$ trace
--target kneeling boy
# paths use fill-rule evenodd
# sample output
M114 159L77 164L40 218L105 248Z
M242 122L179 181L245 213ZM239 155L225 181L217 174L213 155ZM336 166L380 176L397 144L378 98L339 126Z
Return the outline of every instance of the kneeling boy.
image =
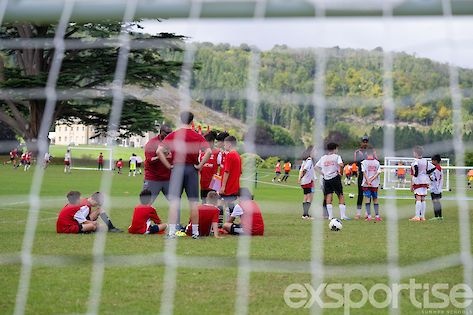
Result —
M199 236L209 236L212 231L215 238L220 238L218 229L218 225L220 210L217 206L219 199L219 195L215 191L211 191L207 193L206 202L198 207L199 219L199 223L198 228L199 232ZM186 228L186 234L191 237L192 234L192 222L191 220Z

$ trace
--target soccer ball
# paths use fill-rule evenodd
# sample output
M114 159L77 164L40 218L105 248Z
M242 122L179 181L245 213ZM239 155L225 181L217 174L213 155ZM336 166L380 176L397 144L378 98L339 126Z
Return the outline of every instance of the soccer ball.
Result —
M335 231L340 231L343 227L342 222L337 218L332 218L334 219L330 220L329 225L330 230Z
M354 198L355 195L353 193L349 193L349 198Z

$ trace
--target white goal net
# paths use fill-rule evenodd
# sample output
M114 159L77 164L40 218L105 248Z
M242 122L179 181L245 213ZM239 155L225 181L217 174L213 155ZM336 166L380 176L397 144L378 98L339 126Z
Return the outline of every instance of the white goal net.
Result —
M90 147L72 146L69 147L71 155L71 169L86 170L102 170L111 171L114 165L113 152L111 148L100 148ZM102 158L100 159L101 154Z
M239 314L295 313L362 314L404 314L437 312L435 307L422 311L411 299L432 296L431 291L413 293L402 286L418 276L427 291L434 284L463 285L452 292L440 285L433 294L435 303L454 301L438 312L473 314L473 273L471 209L472 197L466 181L465 156L473 147L464 130L473 126L463 118L473 114L472 85L464 71L473 52L471 35L455 36L462 29L472 30L473 2L457 0L322 0L290 1L268 0L198 0L32 1L0 0L0 25L23 23L55 25L53 31L10 38L8 33L0 34L0 84L6 79L3 70L21 56L31 59L39 57L30 51L39 48L51 62L44 76L0 86L1 118L14 125L26 107L23 102L41 100L40 126L29 126L25 133L37 128L39 157L48 151L47 135L54 121L61 100L80 102L85 107L99 99L108 123L106 134L118 134L122 118L139 125L141 116L123 117L125 100L154 100L178 127L177 112L190 109L205 119L210 119L193 98L205 103L215 99L228 114L236 112L244 123L230 131L245 135L239 150L252 156L259 150L270 156L288 155L295 161L310 143L318 156L324 154L326 141L344 142L339 152L346 163L351 162L361 134L370 133L370 141L385 159L383 186L388 190L379 192L384 222L362 226L363 220L344 221L342 232L327 234L327 221L318 216L300 236L300 210L303 194L293 169L288 185L271 180L275 172L257 169L253 158L246 159L242 177L247 187L257 182L261 194L270 197L259 201L264 208L268 234L260 238L243 237L220 240L168 240L96 233L93 237L61 238L53 232L55 220L65 198L56 191L70 190L97 175L93 172L81 173L82 177L59 178L40 167L22 177L21 185L29 185L28 193L15 193L0 172L0 183L8 192L0 194L0 209L10 216L0 222L0 278L5 279L0 313L28 314L71 313L101 314L144 313L176 314L225 312ZM416 142L398 139L398 113L408 119L422 111L422 119L413 127L427 131L435 110L443 113L435 123L443 138L431 142L426 136L421 142L433 152L454 158L441 160L445 170L445 190L455 187L444 200L450 205L444 223L413 226L408 219L413 213L415 199L402 190L409 188L409 153ZM150 50L143 60L177 47L165 39L142 40L129 25L137 19L164 19L145 23L175 25L177 34L186 36L181 55L182 66L173 92L149 85L132 96L127 80L129 60L136 50ZM221 70L222 79L241 69L243 74L231 82L231 86L222 86L220 79L195 89L194 69L205 73L194 38L210 41L219 35L231 40L238 32L247 36L249 45L240 45L247 57L243 63L222 43L221 55L235 67ZM70 51L114 48L113 60L100 68L111 82L94 90L86 84L77 89L75 78L61 78L61 69ZM420 93L412 95L405 90L421 81L422 74L411 80L396 70L404 61L395 60L395 52L414 54L419 45L442 57L433 81L448 77L448 83L431 91L419 84ZM140 179L103 171L95 188L106 195L105 210L128 223L131 216L111 209L134 209L142 183ZM107 149L71 147L72 167L79 170L96 169L100 152L104 154L104 169L112 170L115 139L107 138ZM88 26L112 20L121 22L116 38L67 39L69 28L83 22ZM286 127L272 130L272 139L285 139L281 129L293 128L297 143L260 145L259 141L270 133L256 128L262 117L274 124L285 118ZM274 51L289 61L283 74L270 68L265 50L256 45L270 38L282 38ZM358 72L344 65L334 69L332 61L352 57L354 48L374 52ZM317 183L310 213L321 213L323 193ZM297 39L308 42L287 53L285 42ZM434 236L444 235L442 245L426 243ZM347 197L347 210L354 215L357 204ZM373 66L379 71L367 80L362 75ZM296 77L307 77L305 85L291 86ZM161 213L168 210L165 198L157 200ZM77 60L77 71L93 71ZM345 38L344 48L333 42L333 38ZM178 100L165 109L164 102L174 96ZM441 99L439 107L420 106ZM326 288L328 283L337 284L321 293L313 289ZM3 57L13 50L19 51L9 59ZM339 72L347 80L336 84ZM31 88L40 79L45 87ZM428 37L441 29L442 37ZM353 132L357 134L355 142L347 138ZM133 190L124 189L134 180ZM407 169L403 179L398 169ZM12 101L22 104L16 111ZM303 68L294 66L304 60ZM287 202L297 194L297 201ZM353 185L345 190L354 192ZM56 239L62 247L55 247Z

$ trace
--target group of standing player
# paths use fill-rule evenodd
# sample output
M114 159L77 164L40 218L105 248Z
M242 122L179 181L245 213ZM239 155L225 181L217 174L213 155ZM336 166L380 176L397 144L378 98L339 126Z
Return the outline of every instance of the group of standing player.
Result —
M235 214L234 210L237 197L242 204L242 195L240 191L240 178L242 171L241 157L237 151L237 145L236 138L225 133L218 135L208 133L205 138L193 129L193 113L185 111L180 114L182 127L165 135L159 135L154 139L150 140L151 144L145 146L146 163L155 164L152 168L154 173L166 173L168 177L156 185L148 179L145 172L145 180L143 188L151 190L154 196L158 195L161 190L169 201L168 231L167 238L174 238L179 231L180 223L180 215L181 195L185 191L189 202L190 214L190 224L187 231L195 239L199 238L204 229L200 228L200 218L204 215L199 212L199 195L205 206L212 204L205 201L211 192L215 191L223 202L223 207L228 210L227 222L221 226L226 231L233 234L238 234L242 233L253 234L252 226L244 226L243 217L252 217L254 221L262 221L260 209L253 206L247 209L245 213ZM218 181L216 186L210 187L214 178ZM234 222L237 216L241 218L240 225ZM215 138L217 142L217 149L212 148ZM219 230L213 230L214 235L218 237ZM214 173L212 177L209 182L210 173ZM262 230L257 232L262 234L265 226ZM220 172L215 172L217 167ZM163 190L167 186L167 191ZM210 197L214 196L213 192Z
M324 197L324 217L331 220L333 216L333 194L337 195L339 203L340 219L345 220L352 220L346 214L346 208L341 177L344 165L341 156L337 154L338 144L332 142L327 144L326 148L327 152L314 164L312 160L314 153L312 145L305 151L302 157L303 161L301 167L298 180L303 190L304 196L302 207L303 211L302 219L312 219L309 212L313 196L317 172L322 176L322 190ZM442 196L443 176L440 164L441 160L440 155L436 154L432 157L430 163L423 155L423 149L420 145L413 148L414 160L411 165L411 190L414 194L416 202L415 207L415 215L409 221L425 221L425 214L426 208L425 199L427 195L427 189L430 188L434 211L434 217L430 220L442 220L442 209L440 201ZM357 176L358 194L355 219L361 219L362 207L365 204L365 221L382 221L379 211L378 192L380 181L381 167L376 155L376 151L369 144L369 138L365 135L362 139L360 147L354 152L354 161L357 165L359 171ZM375 213L374 219L371 214L371 203Z

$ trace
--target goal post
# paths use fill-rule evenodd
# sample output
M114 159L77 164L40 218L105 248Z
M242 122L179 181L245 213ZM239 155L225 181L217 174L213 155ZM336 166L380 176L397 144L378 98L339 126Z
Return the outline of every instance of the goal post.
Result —
M390 189L409 190L411 180L410 167L415 158L403 157L385 157L384 164L382 167L384 176L383 185L383 189ZM450 181L450 158L441 158L441 164L443 171L444 176L443 187L444 190L451 190ZM431 162L430 158L426 159Z
M350 16L383 17L385 5L382 1L366 1L357 3L357 10L341 1L321 1L317 6L317 1L305 0L287 2L275 0L262 1L258 0L232 1L185 1L181 0L167 1L153 1L135 0L135 18L175 18L182 19L189 18L194 10L196 5L200 6L199 19L232 18L243 18L250 19L254 18L255 10L259 9L265 18L308 18L315 17L321 14L328 17L345 17ZM67 0L45 1L27 1L5 1L4 21L10 22L20 20L26 20L38 22L58 21ZM71 20L92 22L107 19L121 20L127 10L128 0L100 1L83 0L75 2L71 14ZM403 1L391 1L390 5L393 17L432 16L444 16L444 10L441 0L429 1L405 0ZM451 11L452 16L461 16L473 14L473 7L469 1L450 1Z
M79 146L75 147L69 147L71 155L71 169L86 170L98 170L98 158L100 153L104 154L103 155L103 170L111 171L113 168L113 152L112 148L101 147L83 147Z
M454 123L452 137L444 140L453 144L453 150L436 152L454 152L454 165L464 165L464 152L473 145L462 138L462 97L466 95L455 64L456 48L468 44L455 42L453 16L473 16L473 2L465 0L334 0L305 0L291 1L269 0L116 0L112 1L38 0L0 1L0 25L20 21L38 24L48 22L58 26L53 40L49 32L42 38L3 38L0 42L3 49L42 47L54 47L46 89L0 87L0 95L4 100L45 99L47 104L41 130L47 131L55 117L53 109L58 100L79 99L86 103L103 95L112 97L107 134L107 147L70 146L71 168L78 170L98 170L98 156L103 152L105 173L76 172L73 176L60 175L60 180L75 186L81 191L99 191L105 195L103 208L116 223L129 223L131 210L142 187L140 178L122 178L114 175L114 159L119 157L113 135L119 131L127 90L130 56L138 49L155 50L165 46L151 38L130 36L130 21L144 19L183 19L188 29L182 36L193 40L198 38L200 20L220 19L228 23L232 18L258 22L281 19L281 29L288 30L284 18L311 20L309 27L298 26L297 31L305 39L315 36L314 57L301 72L309 84L289 94L283 83L268 92L264 85L269 73L264 51L251 45L244 63L235 64L242 68L236 83L229 87L222 86L220 80L209 80L208 91L218 90L224 102L231 96L243 104L240 117L249 126L256 126L262 108L268 104L279 106L271 114L298 118L287 122L298 127L297 134L312 130L312 135L305 138L304 144L313 144L316 152L322 153L323 138L332 128L363 132L370 126L363 121L348 122L331 115L332 108L349 111L365 110L358 105L362 102L383 116L383 142L377 144L388 157L382 167L385 192L380 206L385 221L369 226L347 221L344 232L356 236L368 228L379 235L373 257L368 256L369 248L362 242L353 242L353 236L328 234L326 220L299 221L289 239L287 230L277 222L296 222L296 216L289 209L318 212L319 202L300 209L300 199L289 189L301 190L295 179L293 187L262 180L262 184L272 187L259 196L269 237L255 239L245 236L224 240L224 248L233 247L229 254L220 252L216 239L201 240L193 246L186 240L141 239L100 232L87 238L84 250L77 254L81 268L90 271L81 275L78 288L86 287L80 310L74 301L63 307L61 286L53 286L64 278L62 269L76 271L78 263L64 249L70 237L53 236L51 222L57 215L48 202L64 202L65 191L43 194L43 185L51 182L45 177L55 174L40 167L34 168L30 193L19 196L27 202L18 209L26 210L25 221L19 221L16 209L10 222L2 220L15 239L0 255L0 265L6 267L9 282L14 282L9 291L17 290L13 313L18 315L47 309L54 313L57 301L60 312L83 312L94 315L109 310L107 305L124 302L124 312L135 312L171 314L197 311L206 305L206 296L198 294L198 303L186 303L186 295L180 292L181 279L187 279L192 286L201 286L210 280L216 283L214 268L229 269L221 286L223 306L235 313L296 312L281 295L298 284L311 296L312 289L325 288L327 284L349 285L341 280L370 285L379 280L369 291L379 285L398 288L403 281L421 277L432 284L446 281L444 270L448 268L448 285L460 282L473 289L473 267L470 199L458 175L452 178L455 193L445 194L454 211L446 211L445 225L429 223L429 234L455 229L435 251L412 256L412 246L419 246L418 241L433 241L418 233L420 225L407 220L413 209L411 196L398 203L398 196L404 198L410 185L410 166L413 158L397 157L396 116L397 108L437 97L436 93L406 89L406 94L397 92L396 57L392 52L407 50L408 42L397 43L394 22L427 17L445 22L445 39L414 43L443 51L439 43L447 42L451 62L448 66L450 82L438 87L451 90L438 97L445 97L446 120ZM371 46L380 58L372 61L381 67L374 79L364 80L363 69L354 68L362 80L332 86L342 87L340 94L329 93L332 59L329 47L338 50L338 44L325 44L325 38L336 38L339 31L325 21L334 22L341 25L357 16L378 21L380 38ZM62 64L70 61L63 56L66 50L107 49L116 49L116 64L112 84L101 85L101 90L79 88L75 85L65 86L59 78ZM177 119L175 114L191 108L194 92L192 70L199 63L196 45L189 42L182 46L183 65L176 93L158 94L152 81L149 90L135 97L140 100L159 99L158 107L164 97L176 95L176 101L162 113ZM123 26L120 36L111 39L96 37L84 40L64 35L68 23L102 23L121 20ZM157 274L156 301L149 302L146 294L116 297L115 288L134 283L149 270ZM404 296L398 296L399 305L390 302L382 311L394 315L411 312L418 306L408 305ZM242 147L245 153L253 153L259 144L256 128L246 128ZM300 239L301 248L294 248L295 255L261 250L272 244L292 245L292 235ZM450 170L461 167L450 166L450 159L442 159L445 190L450 190ZM304 306L311 314L322 313L329 304L321 294L323 305L311 304L312 298ZM47 277L54 291L38 295L38 283ZM350 250L340 260L334 251L355 245L365 247L365 251ZM92 174L100 175L100 184L77 186ZM126 192L111 190L117 181L133 186ZM241 178L253 178L254 165L247 163ZM282 81L300 74L287 66ZM350 311L350 302L361 303L341 300L346 313ZM174 226L174 212L163 216ZM351 24L347 24L341 31L346 39ZM58 243L63 246L44 251L47 245ZM132 244L158 243L158 246L128 246ZM399 182L399 168L405 170L405 178ZM359 95L345 88L352 83ZM271 38L283 33L275 28ZM48 268L62 268L60 272L43 270ZM125 302L130 299L136 299L137 306ZM351 260L349 256L355 252L362 253ZM6 300L10 308L13 293ZM325 198L317 188L317 198ZM473 312L473 304L463 311ZM431 290L426 290L423 295L431 295ZM288 54L287 60L298 57ZM24 228L22 241L18 236ZM368 33L358 43L366 41ZM161 212L167 206L159 204ZM349 43L358 44L354 37Z

